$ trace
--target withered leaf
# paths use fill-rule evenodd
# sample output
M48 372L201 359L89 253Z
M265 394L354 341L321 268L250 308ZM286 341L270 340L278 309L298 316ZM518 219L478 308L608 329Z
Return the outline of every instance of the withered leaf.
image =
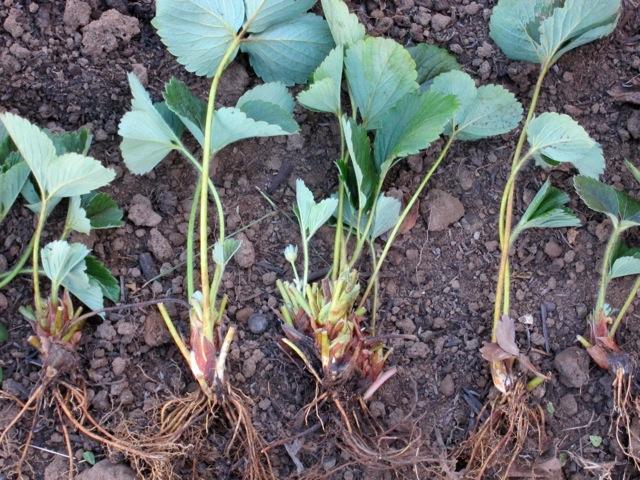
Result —
M496 343L491 343L485 342L483 346L480 350L482 357L486 360L490 362L502 361L516 358L515 356L507 352L503 349Z
M399 233L403 235L409 232L416 225L419 214L420 201L416 201L415 205L412 208L407 215L402 223L400 228Z
M496 334L497 344L506 352L515 357L519 356L520 352L515 340L515 322L509 315L503 315L497 325Z

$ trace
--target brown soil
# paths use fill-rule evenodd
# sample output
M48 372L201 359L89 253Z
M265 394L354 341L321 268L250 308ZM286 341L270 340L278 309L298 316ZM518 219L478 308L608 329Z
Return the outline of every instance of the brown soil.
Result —
M184 245L189 205L195 178L191 168L179 158L166 159L153 173L140 178L127 172L118 151L117 123L130 104L126 72L146 70L149 89L157 99L165 81L175 74L204 96L208 82L188 75L164 49L150 24L154 11L152 0L90 0L92 20L111 7L139 20L139 35L116 38L115 50L91 57L82 45L82 32L63 23L64 1L3 0L0 15L0 110L12 110L46 127L70 130L89 125L96 136L92 154L118 171L111 192L126 211L137 193L146 197L162 219L156 227L140 227L129 221L117 231L103 231L84 239L121 280L124 302L183 295ZM388 424L404 417L414 405L434 450L443 453L467 437L476 420L476 406L487 400L491 382L488 370L478 351L488 334L498 256L495 227L498 201L506 178L513 138L456 145L430 185L457 197L464 206L464 216L444 232L428 231L428 211L425 207L415 227L399 239L382 274L382 303L379 315L383 333L416 334L418 341L394 340L392 361L401 371L374 399L370 410ZM338 154L337 131L330 117L309 113L298 107L295 114L301 125L301 136L242 142L220 155L215 179L222 189L231 232L241 229L255 252L245 252L243 268L233 261L223 283L230 300L228 317L240 330L229 359L232 382L255 401L252 410L257 428L269 443L313 427L290 420L314 397L314 382L276 345L281 333L273 308L279 303L274 278L289 275L281 250L298 237L290 213L295 178L300 177L318 194L327 195L336 188L332 162ZM598 268L608 227L602 216L591 213L572 194L572 203L586 225L574 231L535 231L520 238L514 256L513 313L516 318L530 314L534 324L518 323L518 343L552 379L536 392L535 401L546 411L550 450L556 449L562 459L564 479L596 478L610 471L614 479L635 474L609 433L612 378L589 362L568 375L589 376L582 388L567 387L553 363L556 355L575 344L575 335L582 332L595 295ZM122 419L144 422L150 409L171 395L182 395L196 388L176 348L158 330L161 324L153 308L114 315L88 325L80 348L94 415L112 426ZM608 164L605 180L638 194L640 189L623 167L623 159L640 162L637 106L613 102L607 91L640 73L640 12L629 5L623 26L611 37L567 54L549 75L539 109L570 113L603 145ZM508 61L487 37L491 0L370 0L351 4L373 34L390 36L405 44L426 41L450 48L467 71L481 81L504 84L526 103L536 74L534 67ZM37 378L38 358L26 342L29 328L17 309L30 301L31 282L21 278L0 294L0 320L9 327L10 341L0 346L0 362L5 374L3 389L25 399ZM13 264L32 233L32 214L18 207L0 230L0 271ZM307 468L320 466L328 472L345 461L332 437L317 430L301 437L300 461ZM396 168L388 187L411 193L440 145ZM229 105L249 86L258 82L243 59L227 72L219 103ZM197 464L199 478L233 478L232 467L216 456L227 438L212 437L210 455ZM63 437L51 419L43 418L37 425L34 446L64 453ZM532 166L521 177L515 210L519 213L547 175ZM313 243L313 270L324 269L330 262L331 231L326 229ZM619 341L631 353L640 347L639 315L632 311ZM44 470L55 457L34 447L28 457L35 478L55 478ZM271 453L279 479L296 473L295 464L281 446ZM99 460L106 453L92 441L72 434L73 447L80 461L83 451L92 451ZM269 325L261 335L250 332L247 319L256 312L265 316ZM335 479L373 478L356 465L331 475ZM550 173L555 185L571 191L571 173L563 169ZM618 282L609 299L619 304L624 298L626 282ZM16 411L7 402L0 404L0 426ZM272 210L256 187L269 194L280 210L265 218ZM595 448L589 436L602 436L603 444ZM0 480L7 464L0 457ZM13 437L19 444L24 424ZM174 309L177 318L185 319L185 312ZM545 339L542 310L548 331Z

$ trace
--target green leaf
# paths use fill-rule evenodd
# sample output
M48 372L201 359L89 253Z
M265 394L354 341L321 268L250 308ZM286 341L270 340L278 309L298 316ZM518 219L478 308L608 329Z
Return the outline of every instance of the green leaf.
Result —
M293 98L287 89L282 83L276 82L270 82L255 87L241 96L236 105L236 107L244 112L252 119L256 121L278 126L287 134L291 134L297 132L299 128L293 117L294 102ZM262 136L257 134L253 136Z
M91 255L88 255L85 259L86 271L89 281L92 285L96 284L100 287L103 296L116 303L120 300L120 288L118 280L116 279L103 263Z
M244 93L237 101L236 106L241 109L247 104L254 101L260 101L276 105L289 114L292 114L294 109L294 102L293 98L285 85L280 82L269 82L257 86Z
M572 163L582 175L596 178L604 172L605 162L602 149L577 122L567 115L547 112L535 117L529 125L527 132L527 138L530 145L530 154L534 155L538 163L546 164L563 163Z
M451 95L444 95L434 91L416 92L406 96L384 115L380 119L374 145L374 156L377 167L383 171L388 170L394 160L417 153L428 147L443 131L446 124L452 117L458 107L458 103L455 97Z
M421 44L407 49L410 54L415 61L418 75L417 81L421 86L432 80L440 74L455 70L460 70L461 68L456 58L445 49L434 45L424 44Z
M329 54L318 68L313 75L313 82L307 90L300 93L297 98L302 105L311 110L339 115L341 111L341 91L344 55L342 47L335 47Z
M616 258L615 259L610 269L610 278L613 279L633 275L640 275L640 249L624 249L624 253Z
M75 231L85 234L89 234L91 229L91 224L87 216L85 209L81 207L81 196L75 196L70 198L67 219L69 226Z
M206 112L207 107L205 102L194 95L185 83L173 77L165 86L163 94L166 105L170 111L174 113L198 141L202 143L203 133L205 128Z
M440 75L433 80L429 90L445 94L455 95L460 104L453 120L453 126L456 131L456 139L470 141L506 133L514 129L520 122L523 112L522 106L511 92L498 85L488 85L476 88L475 83L469 75L461 71L450 71ZM449 135L452 127L448 126L447 130Z
M48 199L55 197L66 197L84 194L108 184L115 178L115 172L102 166L97 160L74 153L68 153L58 157L53 143L45 133L37 127L26 120L9 113L4 113L0 118L23 158L28 165L41 190Z
M602 444L603 440L602 437L601 437L597 435L590 435L589 437L590 443L594 446L592 447L599 448Z
M87 155L89 151L92 141L92 136L88 129L82 128L74 132L53 132L46 130L45 131L54 144L57 155L62 155L66 153L75 153L83 155Z
M307 11L315 4L316 0L244 0L246 7L246 17L252 20L249 26L248 31L252 33L259 33L274 25L292 20Z
M581 223L572 211L565 207L569 200L569 196L560 190L552 186L548 179L539 190L531 202L522 216L520 221L513 231L511 238L512 243L519 234L525 230L533 228L558 228L579 226Z
M177 138L181 138L185 130L185 126L181 119L174 112L170 110L165 101L161 102L157 102L153 104L154 108L156 109L163 119L166 124L170 127L176 137Z
M88 464L92 465L92 466L96 464L96 459L94 454L90 451L83 451L82 457Z
M213 76L227 50L231 45L237 32L242 26L245 19L245 7L244 2L237 0L156 0L156 15L152 22L162 41L168 49L187 70L201 76Z
M345 60L345 67L349 88L362 119L364 126L368 129L375 129L379 127L382 118L391 108L408 94L418 89L416 67L411 55L400 45L394 41L389 39L370 37L356 43L347 49Z
M7 341L9 337L8 329L4 323L0 323L0 343L3 343Z
M639 169L628 160L625 160L625 165L636 181L636 182L640 183L640 169Z
M224 266L228 263L241 247L241 241L233 238L226 238L223 242L217 241L214 246L213 253L213 259L215 263L219 265Z
M401 204L397 199L383 195L379 195L375 210L375 216L368 237L370 240L374 240L393 228L399 219L401 208ZM358 226L357 216L357 212L351 205L346 204L344 214L344 220L346 224L362 232L364 231L369 220L370 213L361 213L360 222Z
M41 249L42 268L46 276L50 279L54 286L53 291L57 290L62 283L73 270L80 265L85 269L84 261L89 253L89 249L85 245L78 243L70 244L65 241L58 240L49 243Z
M288 22L275 25L259 33L250 35L241 45L241 50L249 55L250 63L257 74L265 81L278 81L287 85L300 84L306 83L309 77L334 46L328 26L324 19L313 14L306 14Z
M568 51L610 34L616 26L620 8L620 0L567 0L563 2L559 0L500 0L493 12L490 23L490 35L506 55L511 59L544 64L552 64Z
M172 151L178 148L180 142L174 131L161 114L154 106L149 95L135 75L130 73L128 79L132 94L132 110L124 115L119 126L119 135L123 138L120 147L125 163L131 172L138 174L144 174L151 170Z
M91 228L96 229L116 228L123 225L123 213L116 202L106 193L99 192L97 193L93 192L82 197L82 205L91 224Z
M341 46L349 46L365 38L365 30L364 25L360 24L357 16L349 12L347 5L341 0L321 0L322 9L327 22L336 45Z
M368 204L372 203L372 197L378 181L378 176L372 154L371 143L365 128L359 125L352 119L343 116L341 120L345 137L345 141L349 153L351 169L345 168L342 173L343 179L347 184L350 187L352 175L358 195L354 195L351 188L348 188L347 191L352 199L353 206L358 208L365 209Z
M15 163L5 171L0 174L0 222L4 219L7 214L16 200L21 191L25 185L30 173L28 165L23 160L18 160L17 163ZM13 152L12 157L15 159L19 159L19 155Z
M325 199L317 203L314 200L313 193L309 190L301 179L297 179L296 184L296 200L297 207L295 212L301 226L308 240L316 233L319 228L325 224L334 213L338 204L338 200L333 198Z
M577 193L585 204L591 209L598 212L606 214L611 220L613 224L625 229L634 226L640 225L640 203L625 193L617 191L612 187L590 177L584 176L575 176L574 183Z

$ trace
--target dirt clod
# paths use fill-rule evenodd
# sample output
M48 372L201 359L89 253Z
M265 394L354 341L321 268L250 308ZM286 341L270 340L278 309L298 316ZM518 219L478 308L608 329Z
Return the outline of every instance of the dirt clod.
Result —
M447 192L438 189L434 189L429 193L428 201L423 203L424 207L421 208L423 217L427 217L428 227L428 231L444 231L452 224L461 219L465 213L464 207L460 200Z
M67 0L65 7L63 19L64 23L69 27L74 30L89 23L91 18L91 6L87 3L81 0Z
M549 257L553 258L557 258L561 256L563 252L561 247L557 242L553 240L550 240L545 244L544 251Z
M91 468L83 472L75 478L78 480L135 480L136 477L133 471L128 466L121 464L114 464L107 460L102 460Z
M560 399L560 408L563 413L570 416L575 415L578 411L578 405L574 395L569 393L565 395Z
M554 360L554 365L560 376L560 381L568 387L575 388L580 388L587 384L589 377L589 357L587 353L584 349L577 346L572 346L557 354Z
M252 333L257 334L263 333L267 329L268 325L268 319L262 314L258 313L250 316L248 322L249 329Z
M167 343L170 339L168 331L167 331L163 320L161 316L158 312L154 311L145 316L144 327L144 338L145 344L151 347L157 347Z
M237 236L237 239L241 241L241 245L238 251L234 257L237 264L241 267L247 269L251 267L255 263L256 255L254 247L251 241L242 233Z
M157 228L152 228L149 235L148 246L150 250L156 258L160 261L169 260L173 255L173 249L170 243Z
M151 227L155 227L162 221L162 217L153 210L150 200L146 197L137 193L133 198L128 213L128 217L136 226Z
M22 13L19 9L15 8L11 8L8 15L3 24L4 29L8 32L15 38L19 38L25 31L21 21Z
M128 44L133 37L140 33L139 22L137 18L126 16L122 14L116 9L112 9L103 13L99 19L92 22L83 28L83 36L82 41L84 53L95 58L102 57L105 53L109 53L117 50L120 46Z
M442 380L439 389L442 394L447 397L451 397L455 392L455 386L453 377L451 374L447 374Z

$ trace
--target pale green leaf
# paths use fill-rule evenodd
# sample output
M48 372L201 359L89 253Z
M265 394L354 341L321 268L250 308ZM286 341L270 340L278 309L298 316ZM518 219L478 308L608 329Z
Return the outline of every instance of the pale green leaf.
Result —
M116 203L108 194L100 192L98 193L92 192L82 197L82 205L93 229L103 229L120 227L123 223L123 213Z
M610 279L633 275L640 275L640 252L635 248L631 255L627 254L616 258L613 263L610 270Z
M322 10L327 21L336 45L343 46L349 46L365 38L365 30L364 25L360 24L357 16L350 12L343 0L321 0Z
M55 147L57 155L62 155L66 153L76 153L86 155L89 151L92 140L92 136L88 129L82 128L73 132L53 132L45 130L45 132L52 141Z
M375 216L368 237L370 240L374 240L394 227L399 219L401 208L401 204L397 199L383 195L379 195L375 210ZM349 204L345 204L344 219L346 224L363 233L368 223L370 213L361 213L360 218L360 223L358 226L358 218L357 211Z
M134 74L128 74L132 95L132 110L124 115L119 126L119 135L123 138L120 147L126 165L134 174L144 174L151 170L174 149L179 145L179 140L174 131L166 122L163 117L154 106L147 92Z
M279 81L286 85L303 84L307 82L309 77L334 46L328 26L324 19L313 14L306 14L285 23L279 23L260 33L250 35L247 39L242 42L241 50L249 55L251 65L258 75L265 81Z
M415 63L410 54L400 45L394 41L389 39L371 37L353 44L346 52L345 61L345 67L349 88L366 129L375 129L379 127L381 118L399 101L408 94L418 89L416 68Z
M530 152L538 162L551 163L572 163L581 174L596 178L604 172L605 162L601 147L588 134L577 122L567 115L547 112L535 117L529 125L527 132L527 138L530 145Z
M156 15L152 22L162 41L168 49L187 70L198 75L213 76L217 69L223 57L245 20L245 6L242 0L156 0Z
M516 227L513 230L511 237L512 244L522 231L533 228L552 228L573 227L581 225L580 221L572 211L565 207L569 200L569 196L560 190L552 186L548 179L539 190L525 211Z
M415 61L418 75L417 82L423 86L441 74L455 70L460 70L460 65L454 56L449 53L446 49L438 47L434 45L424 44L420 44L407 49L410 54Z
M343 67L343 47L335 47L329 54L314 73L312 83L307 90L300 93L297 98L302 105L311 110L339 115L341 110L341 90Z
M94 311L104 308L103 291L100 284L93 278L88 275L86 271L86 263L83 261L76 266L64 279L61 284L65 288L91 310ZM104 317L104 314L99 315Z
M274 25L286 22L292 20L307 11L315 4L316 0L244 0L246 7L246 17L252 21L248 26L248 31L252 33L259 33ZM242 0L234 0L240 4Z
M523 110L521 105L512 93L498 85L488 85L476 88L475 83L469 75L461 71L450 71L440 75L433 80L429 90L455 95L460 104L453 120L453 127L456 131L456 139L470 141L506 133L514 129L519 123L522 117ZM452 126L448 125L446 133L450 134Z
M67 221L72 230L85 234L89 234L91 230L91 223L87 216L85 209L81 205L81 196L75 196L70 198L69 203L69 207L67 217Z
M380 118L374 145L374 155L377 167L384 171L389 168L393 161L416 153L428 147L443 131L446 124L453 116L459 104L453 95L444 95L434 91L427 92L417 92L407 95L396 105Z
M575 176L574 183L577 193L586 205L591 209L598 212L606 214L612 221L615 226L619 224L623 228L628 228L634 226L640 225L640 202L634 199L627 194L616 190L612 187L590 177L584 176Z
M0 222L4 219L24 187L30 173L28 165L23 161L18 158L19 154L13 153L18 161L1 174L0 172Z
M64 280L78 265L82 265L84 271L84 261L89 253L89 249L85 245L78 243L69 244L69 242L58 240L49 243L41 249L41 260L44 273L50 279L54 286L53 291L57 290Z
M104 264L91 255L88 255L85 259L86 269L86 273L89 278L90 283L94 283L98 285L102 292L103 296L115 303L120 300L120 287L118 281L105 266Z
M259 101L269 103L276 105L289 114L292 114L294 109L294 102L293 98L285 85L280 82L269 82L257 86L244 93L237 101L236 106L241 109L248 103L255 101Z
M170 127L176 137L177 138L181 138L185 130L185 126L181 119L174 112L170 110L165 101L161 102L157 102L153 104L155 108L161 116L166 124Z
M308 240L316 233L318 229L328 221L334 213L338 204L338 200L334 198L329 198L316 203L314 199L313 194L306 186L302 180L299 178L296 182L296 214Z
M223 242L217 241L214 246L213 253L213 259L215 263L219 265L224 266L228 263L241 247L241 241L233 238L226 238Z

